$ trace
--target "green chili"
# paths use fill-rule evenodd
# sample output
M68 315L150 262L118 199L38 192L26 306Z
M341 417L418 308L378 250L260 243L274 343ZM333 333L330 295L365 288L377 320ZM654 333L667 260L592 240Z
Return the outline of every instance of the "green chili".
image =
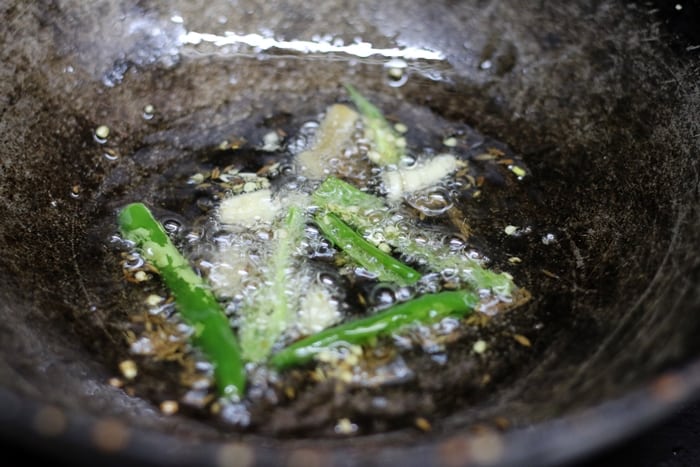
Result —
M177 310L194 329L194 343L202 349L214 366L214 372L219 392L224 396L243 397L246 383L246 376L237 341L227 319L218 302L203 279L193 269L172 243L161 224L154 218L150 210L142 203L132 203L123 208L118 215L118 222L123 235L126 239L134 242L144 258L150 262L158 271L175 298Z
M472 311L479 301L478 297L474 292L462 291L449 291L424 295L418 298L398 304L371 316L332 327L294 343L272 356L271 365L278 369L282 369L307 362L320 351L340 345L360 345L380 336L385 336L399 330L404 326L415 323L431 323L448 316L464 316Z
M369 135L374 145L374 155L371 151L369 156L372 161L381 166L393 164L397 164L403 155L403 149L398 143L401 137L394 129L385 118L380 110L366 98L355 89L352 85L346 84L345 86L349 94L351 99L359 111L362 117L366 127L369 131Z
M386 210L387 208L384 202L381 198L365 192L346 182L335 177L327 177L312 194L312 198L315 204L345 217L346 212L350 218L357 216L364 217L369 213L378 210Z
M337 247L343 251L352 259L371 273L376 275L379 280L393 282L403 285L411 285L416 283L421 277L420 273L409 266L399 261L370 243L364 239L334 214L326 212L320 212L314 218L322 233L327 238Z
M381 198L362 191L350 184L337 178L328 177L313 194L314 203L319 207L331 212L365 238L379 234L387 244L416 264L425 264L431 271L453 271L458 279L475 290L488 290L500 296L510 296L515 288L513 278L508 274L503 272L499 273L488 269L478 261L467 256L453 251L445 244L433 241L418 241L415 235L406 235L396 228L394 219L384 214L387 208Z

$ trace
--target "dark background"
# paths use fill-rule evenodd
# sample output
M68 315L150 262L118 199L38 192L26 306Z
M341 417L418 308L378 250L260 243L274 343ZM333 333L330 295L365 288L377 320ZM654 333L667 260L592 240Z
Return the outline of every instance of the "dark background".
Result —
M674 414L669 418L640 435L610 448L595 456L573 464L569 467L590 467L627 466L652 467L671 467L700 466L700 403L695 403Z

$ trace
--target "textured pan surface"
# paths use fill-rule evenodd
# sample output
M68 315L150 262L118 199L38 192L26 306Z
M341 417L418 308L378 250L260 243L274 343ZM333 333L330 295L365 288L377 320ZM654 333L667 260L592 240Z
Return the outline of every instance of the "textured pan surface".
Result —
M698 63L665 43L663 32L646 9L607 2L523 5L519 2L296 2L181 2L164 7L156 2L93 2L54 1L38 7L12 1L0 7L0 195L0 245L0 384L8 409L0 417L5 432L37 426L35 410L48 404L73 443L94 443L94 419L120 420L106 429L128 429L122 449L148 459L152 453L136 444L168 445L160 460L175 463L189 456L285 459L288 448L299 456L325 456L344 442L330 439L287 441L223 434L194 419L162 417L156 407L106 384L116 364L108 349L120 344L104 311L130 305L124 293L112 293L120 269L104 245L105 232L99 221L111 213L119 199L155 196L146 189L164 185L157 175L187 154L205 150L231 134L252 134L269 115L318 112L339 96L338 83L349 75L363 88L428 109L450 120L462 122L506 143L523 156L534 175L530 187L534 207L523 221L556 230L558 241L542 259L533 243L500 245L542 266L526 277L536 299L526 308L545 325L530 335L534 345L527 353L504 352L514 370L495 381L483 398L457 409L426 436L411 428L357 439L340 453L381 462L395 456L413 464L436 456L447 462L517 460L525 456L556 460L568 455L549 450L595 447L618 432L634 429L640 420L663 411L696 389L700 322L700 232L698 156L700 101ZM359 61L341 53L333 57L267 51L272 58L257 61L244 47L237 55L213 46L180 44L186 31L224 34L225 29L242 34L271 30L278 39L311 41L314 35L333 34L349 43L358 36L379 48L414 46L442 52L444 59L412 70L406 85L387 87L381 60ZM472 440L469 429L475 422L506 415L516 429ZM93 129L104 122L112 128L109 145L119 153L119 161L109 161L93 138ZM579 433L582 444L575 448L550 433ZM156 119L145 124L141 113L147 103L159 110ZM656 378L673 368L683 372L660 380ZM145 430L138 444L131 430ZM576 418L581 411L593 408L592 415ZM543 268L557 275L536 274Z

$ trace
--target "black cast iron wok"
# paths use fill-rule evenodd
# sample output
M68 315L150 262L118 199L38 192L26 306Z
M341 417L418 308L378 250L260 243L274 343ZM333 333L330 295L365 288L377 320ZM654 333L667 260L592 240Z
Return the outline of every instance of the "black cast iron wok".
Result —
M5 1L0 8L0 188L3 199L0 212L0 431L5 439L57 452L62 458L167 465L250 465L255 462L300 465L551 464L573 459L635 432L696 395L700 386L700 224L698 163L700 99L697 54L672 45L646 4L604 1L550 2L255 2L85 2L66 0L36 3ZM204 421L182 415L165 417L149 397L132 396L108 384L126 350L115 323L132 303L118 284L119 265L109 246L109 222L118 204L130 199L156 200L167 186L168 169L205 153L229 134L257 135L273 122L295 122L294 115L312 115L339 98L339 83L347 78L387 102L405 102L504 142L524 159L532 173L526 185L527 203L499 212L536 232L521 241L494 236L494 246L525 260L519 276L534 296L526 306L498 319L499 331L527 333L532 347L502 339L490 383L466 385L446 403L437 400L432 432L424 433L409 424L348 439L324 436L245 434L219 430ZM351 44L357 36L377 49L414 47L442 54L438 60L407 60L407 82L398 88L387 83L383 57L292 50L251 45L219 46L206 39L197 45L188 31L222 35L225 31L316 43L325 33ZM112 130L107 144L95 142L94 129L104 123ZM543 249L540 235L553 232L557 242ZM454 364L436 372L437 380L461 369ZM150 104L157 110L154 119L144 120L143 107Z

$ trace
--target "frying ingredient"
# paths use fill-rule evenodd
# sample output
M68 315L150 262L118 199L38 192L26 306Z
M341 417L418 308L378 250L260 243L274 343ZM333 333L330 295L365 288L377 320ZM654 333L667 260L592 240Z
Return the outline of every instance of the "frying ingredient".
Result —
M99 140L104 141L108 138L110 133L110 129L108 126L104 125L99 125L95 130L95 137Z
M354 110L344 104L334 104L327 109L326 114L319 127L312 148L303 152L296 157L297 163L300 167L301 172L310 177L319 179L328 175L332 159L337 158L350 141L355 129L356 122L359 116Z
M345 85L353 102L360 112L369 135L374 145L373 150L368 155L371 161L380 166L395 165L399 162L404 155L404 150L406 143L405 139L397 133L395 129L389 124L380 110L362 95L352 85Z
M305 224L302 210L295 206L291 206L283 222L274 232L274 248L265 282L256 292L253 302L243 308L239 336L243 356L246 360L259 363L266 359L276 341L289 325L296 311L298 297L289 296L287 292L288 284L293 282L293 254L302 237Z
M399 304L371 316L353 321L327 329L314 335L296 342L273 356L271 362L274 367L281 369L291 366L305 363L322 350L341 345L364 344L376 337L390 334L408 325L416 323L431 323L448 316L463 316L473 310L479 299L473 292L465 291L449 291L435 294L427 294L413 300Z
M407 265L402 263L368 242L354 231L337 216L332 213L322 213L316 215L314 219L324 235L335 245L347 254L352 259L372 274L377 276L380 281L394 282L401 285L411 285L416 283L421 276L419 272Z
M456 158L450 154L442 154L423 162L417 164L409 168L387 171L383 175L383 181L388 200L394 202L398 201L406 194L422 190L431 187L447 176L456 171L460 165Z
M433 271L452 271L455 278L477 290L493 293L504 300L509 300L515 287L511 276L506 273L498 273L488 270L477 259L450 251L449 246L435 241L423 236L413 235L409 231L418 231L419 227L410 224L410 220L401 215L388 212L381 199L364 192L341 180L329 176L313 194L314 201L360 231L365 238L377 238L404 254L412 262L426 265Z
M133 360L125 360L119 363L119 367L122 374L126 379L131 380L137 376L138 372L138 368Z
M279 207L273 201L270 189L261 189L227 198L221 202L219 209L219 215L223 224L234 224L246 226L251 226L258 222L272 222Z
M238 345L230 325L219 304L206 283L190 266L188 262L174 246L163 227L153 216L149 209L143 203L132 203L123 208L119 213L118 222L124 238L135 243L141 254L157 268L164 281L175 296L177 308L181 314L195 329L194 336L195 343L202 348L214 366L215 377L221 394L235 398L244 395L246 376Z
M467 248L464 240L455 242L447 221L466 223L465 217L440 190L481 187L483 180L471 175L465 158L456 154L407 148L405 123L390 124L379 109L349 84L346 89L357 111L345 104L330 104L319 123L303 127L296 144L285 140L288 129L266 129L263 148L267 160L204 169L204 174L188 175L188 184L207 194L207 212L193 223L199 230L188 234L184 255L173 246L165 229L142 203L129 204L118 214L123 237L133 242L143 258L152 264L174 296L177 310L194 331L194 342L210 361L220 395L230 396L216 412L242 426L250 422L245 406L255 399L279 400L272 387L302 373L286 369L315 362L318 367L301 375L312 383L327 377L370 387L407 381L413 375L401 352L414 345L441 350L428 351L440 365L448 358L442 346L461 323L473 325L486 315L520 304L522 295L509 274L488 269L489 258ZM199 408L208 405L208 385L192 384L180 403L200 399ZM457 151L461 142L452 135L440 150ZM150 292L147 302L156 307L169 298ZM478 340L473 352L484 353L487 342ZM282 393L294 394L301 389L287 386ZM459 320L476 311L473 322ZM418 426L427 431L431 425L424 419ZM201 277L190 265L187 258L201 271ZM246 402L230 404L245 396Z

